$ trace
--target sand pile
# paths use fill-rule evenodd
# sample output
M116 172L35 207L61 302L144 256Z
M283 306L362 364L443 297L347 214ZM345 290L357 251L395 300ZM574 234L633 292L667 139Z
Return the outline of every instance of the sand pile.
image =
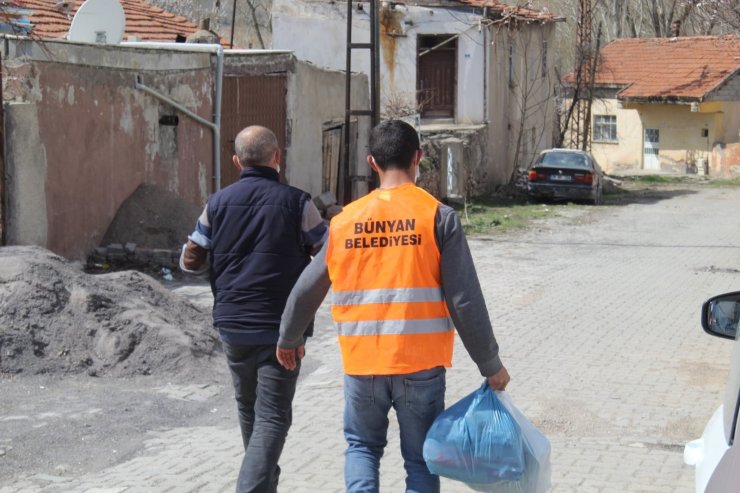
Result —
M134 271L127 271L101 275L89 275L64 259L38 247L2 247L0 251L0 373L87 373L91 375L127 376L145 374L192 375L201 374L220 347L217 334L213 329L210 314L171 293L147 275Z

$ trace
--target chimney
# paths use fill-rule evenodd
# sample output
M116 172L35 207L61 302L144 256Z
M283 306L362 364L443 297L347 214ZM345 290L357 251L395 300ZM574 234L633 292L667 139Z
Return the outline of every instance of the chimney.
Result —
M210 31L210 19L206 18L199 22L199 27L198 31L197 31L186 38L186 42L191 43L197 43L216 44L220 43L220 39L218 35Z
M681 24L681 20L676 20L672 22L671 27L671 36L674 37L678 37L680 36Z

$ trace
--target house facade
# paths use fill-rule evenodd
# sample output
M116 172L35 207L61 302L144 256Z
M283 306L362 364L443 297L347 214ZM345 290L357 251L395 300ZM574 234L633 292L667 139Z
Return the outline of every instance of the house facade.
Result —
M591 111L591 152L605 170L614 173L627 171L696 173L717 176L740 175L740 39L734 36L696 37L616 40L601 50L596 72L594 98Z
M477 195L494 185L508 182L515 167L525 167L540 150L551 146L553 105L553 67L548 61L548 46L552 46L555 16L490 0L439 0L397 3L382 2L380 12L380 92L381 114L385 117L417 115L427 155L425 186L442 197L454 194ZM293 50L297 57L317 65L342 70L346 67L347 39L347 3L322 0L275 0L273 7L273 48ZM369 4L360 2L353 5L352 23L353 43L367 43L370 39ZM370 73L370 56L367 50L352 50L352 71ZM449 190L452 182L458 183L457 190ZM461 163L466 168L461 171L455 163Z
M345 181L344 170L353 175L369 174L364 160L369 130L365 122L356 122L351 133L353 147L347 167L340 167L338 127L344 120L344 99L334 96L345 91L345 73L321 68L297 59L291 52L270 50L223 50L218 46L174 42L198 29L189 22L153 7L136 11L144 2L126 1L127 35L146 41L147 25L161 36L148 43L74 43L62 39L72 16L57 16L53 1L29 0L21 13L33 19L25 36L7 35L1 38L6 51L2 59L2 110L0 120L4 146L0 161L0 245L36 244L71 259L84 259L102 240L121 205L143 185L157 187L200 209L212 191L239 179L231 161L236 133L248 125L265 125L274 130L282 149L282 179L316 196L327 190L355 198L367 193L367 181ZM369 96L367 77L356 73L351 83L352 98L367 107ZM82 3L71 3L72 12ZM327 158L326 147L334 149ZM150 21L137 17L146 14Z

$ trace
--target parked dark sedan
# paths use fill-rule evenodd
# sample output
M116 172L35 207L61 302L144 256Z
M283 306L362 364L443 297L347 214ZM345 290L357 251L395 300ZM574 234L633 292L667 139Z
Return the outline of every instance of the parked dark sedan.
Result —
M586 200L594 204L601 204L603 193L603 173L600 167L589 153L580 150L560 149L549 149L541 152L534 164L528 169L528 195L533 198L544 199L559 199Z

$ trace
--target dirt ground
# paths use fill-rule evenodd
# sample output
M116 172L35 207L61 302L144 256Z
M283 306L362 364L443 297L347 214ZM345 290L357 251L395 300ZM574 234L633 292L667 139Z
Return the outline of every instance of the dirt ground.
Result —
M81 267L38 247L0 247L0 455L0 486L20 474L52 469L60 475L87 472L114 464L140 449L142 434L165 426L215 424L226 418L233 425L233 396L228 386L229 378L207 304L200 307L172 293L155 279L133 270L100 275L85 274Z

